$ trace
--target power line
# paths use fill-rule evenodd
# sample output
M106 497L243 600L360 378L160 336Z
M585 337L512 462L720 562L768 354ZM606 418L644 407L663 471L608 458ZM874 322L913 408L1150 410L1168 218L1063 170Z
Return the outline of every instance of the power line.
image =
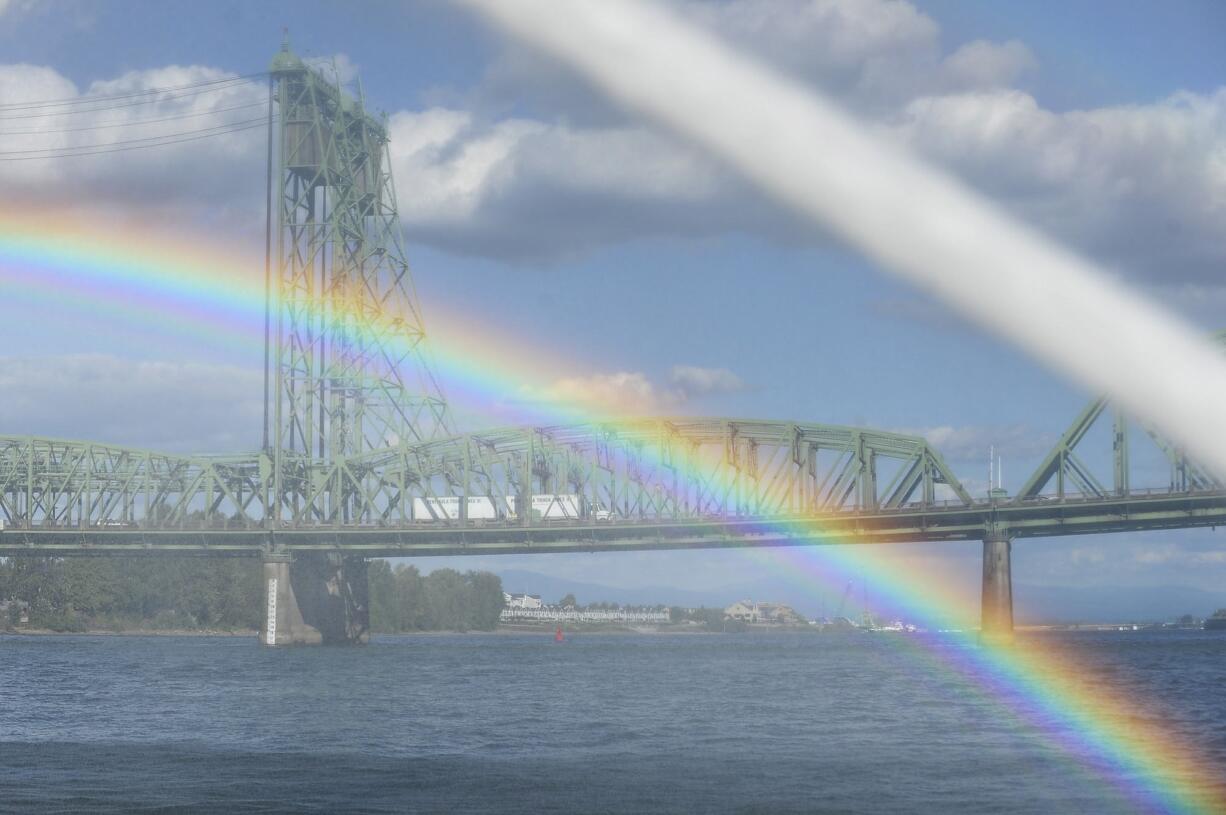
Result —
M135 125L166 122L212 115L237 110L266 106L266 101L258 101L250 103L223 107L210 110L163 117L122 121L119 120L77 127L14 131L8 130L0 130L0 137L22 135L45 135L59 133L76 132L105 129L115 127L126 127Z
M186 92L133 100L116 104L96 105L91 107L55 112L40 112L6 115L0 110L0 120L10 120L40 118L65 117L84 114L173 101L190 98L209 93L213 93L237 87L242 83L235 81L228 85L202 88ZM82 103L93 103L100 100L89 98Z
M30 102L0 104L0 110L18 110L67 106L156 94L186 90L208 86L238 83L251 79L267 76L267 72L258 73L208 80L176 86L169 86L122 93L91 96L82 96L49 100L38 100Z
M143 139L137 139L101 145L62 148L53 152L50 147L44 155L17 155L28 151L11 151L7 153L0 152L0 162L25 161L70 158L153 148L195 141L261 128L267 126L267 120L262 117L254 120L245 120L251 123L235 127L221 126L228 129L211 128Z
M79 145L67 145L63 147L36 148L21 150L12 150L0 151L0 156L50 152L57 152L63 150L70 150L100 148L158 140L158 139L197 134L218 130L222 130L229 127L265 121L265 116L251 119L237 121L198 129L116 141Z

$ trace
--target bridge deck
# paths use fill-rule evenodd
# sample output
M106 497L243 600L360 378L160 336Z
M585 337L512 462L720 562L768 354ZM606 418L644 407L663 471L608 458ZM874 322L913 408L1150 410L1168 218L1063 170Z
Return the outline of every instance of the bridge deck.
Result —
M1016 538L1059 536L1135 530L1151 530L1226 525L1226 489L1180 493L1144 491L1124 496L1047 498L869 511L844 511L820 517L792 515L593 521L480 522L428 521L398 525L320 526L270 530L262 527L226 528L208 527L146 528L105 525L88 528L41 526L28 529L8 528L0 533L0 555L130 555L160 553L188 555L257 555L273 547L294 550L338 550L375 557L601 551L621 551L701 548L981 540L990 529L1003 529Z

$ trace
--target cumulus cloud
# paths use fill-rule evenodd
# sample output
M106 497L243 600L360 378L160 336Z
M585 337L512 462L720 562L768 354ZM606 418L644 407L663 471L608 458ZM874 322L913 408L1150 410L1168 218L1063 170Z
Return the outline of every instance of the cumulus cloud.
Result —
M1152 103L1063 112L1051 111L1024 89L1026 78L1042 68L1024 43L980 40L944 47L939 24L905 0L672 0L679 12L779 68L824 89L895 138L954 170L1040 228L1139 278L1161 284L1209 283L1226 258L1219 232L1226 206L1226 88L1208 94L1178 93ZM742 231L789 243L821 239L687 147L615 110L567 71L513 43L505 43L475 87L452 91L446 104L394 113L389 120L400 210L410 240L456 252L529 262L579 254L617 242L652 236L698 237ZM153 220L216 222L256 240L262 206L263 133L258 129L181 145L63 161L0 162L0 183L11 200L77 205L84 200L100 209ZM1 129L40 131L2 137L5 150L109 143L133 134L119 125L141 118L201 114L198 118L140 125L140 135L166 134L220 121L258 117L265 90L259 83L236 83L223 91L70 117L0 121ZM102 79L80 89L50 66L0 65L0 95L6 102L95 97L229 76L207 66L171 66ZM343 81L357 70L350 59L337 55L337 72ZM221 107L255 105L225 113Z
M1122 271L1160 283L1207 279L1226 259L1226 246L1217 236L1226 200L1226 89L1207 94L1182 93L1148 104L1064 112L1049 111L1019 85L1040 67L1024 43L977 40L944 52L937 24L909 3L896 0L677 0L672 4L687 16L762 59L819 86L899 140L946 165L1032 223ZM433 154L418 153L404 171L428 173L434 193L466 203L464 222L422 216L424 207L405 217L413 234L424 241L525 256L571 252L630 237L659 234L690 235L742 230L795 242L801 233L783 215L671 141L605 111L594 115L587 106L605 104L558 66L510 44L484 80L498 99L534 97L547 112L535 118L504 119L487 106L485 117L468 117L448 132L446 142Z
M714 3L701 0L678 0L672 4L684 16L776 66L816 84L862 112L886 109L920 94L1001 86L1011 83L1038 67L1028 47L1017 41L999 43L978 39L945 56L938 24L910 3L897 0L728 0Z
M905 434L922 436L950 460L960 462L982 461L986 465L989 448L994 447L997 455L1027 459L1045 454L1055 445L1056 437L1049 433L1043 432L1024 424L991 427L978 425L956 426L946 425L922 428L906 428L896 431Z
M542 388L523 387L519 395L524 402L557 403L569 408L585 408L601 414L618 415L633 415L653 412L661 407L664 398L660 391L645 374L638 372L617 372L561 378Z
M174 452L239 452L258 448L262 422L262 373L244 368L212 364L133 361L100 353L49 357L8 357L0 360L0 389L6 395L0 402L0 425L5 433L81 439Z
M1015 39L1004 43L995 43L984 40L976 40L960 47L942 61L945 83L952 88L988 88L1007 87L1038 68L1037 60L1027 47Z
M232 225L250 223L250 214L262 206L264 147L265 88L250 81L233 81L235 75L206 66L176 66L129 72L114 78L95 81L82 90L51 67L18 64L0 66L0 96L9 107L0 113L0 182L5 200L54 207L88 207L121 218L123 212L147 222L161 220L229 221ZM149 142L121 144L136 139L189 138L207 128L219 128L214 136L148 149ZM42 158L41 150L88 152L136 146L142 149L77 157ZM144 95L149 89L174 88L205 82L213 84L191 89ZM220 132L245 123L252 128L238 132ZM54 104L23 108L49 100Z
M1011 89L920 98L909 103L892 123L892 132L922 153L944 163L1043 228L1117 265L1160 282L1215 279L1226 257L1226 245L1220 240L1220 226L1226 216L1226 87L1208 95L1181 92L1154 103L1058 113L1046 110L1029 94Z
M308 65L314 68L326 78L335 83L346 85L356 80L360 73L360 66L356 63L345 53L338 53L329 57L311 58L304 60Z
M690 365L678 365L673 367L671 374L671 382L679 392L691 396L734 392L744 389L744 384L741 378L726 368L707 368Z
M543 387L522 387L518 395L521 403L546 405L555 404L569 408L585 409L601 415L639 415L656 414L676 409L698 398L741 390L745 385L738 376L726 368L707 368L690 365L676 365L671 371L667 384L657 384L647 374L640 372L601 373L561 378Z
M22 13L31 11L38 4L40 0L0 0L0 16L10 13Z
M726 231L751 220L766 227L765 205L739 205L741 185L715 169L710 162L667 137L638 126L578 128L566 123L515 118L486 122L465 111L437 107L419 113L397 113L390 119L391 157L400 192L400 213L412 239L460 252L532 259L587 250L595 246L647 235L707 235Z
M1094 536L1084 539L1055 541L1029 540L1020 543L1015 550L1015 580L1023 582L1069 584L1074 577L1082 585L1191 586L1221 594L1222 579L1226 574L1226 555L1223 551L1219 534L1206 529L1162 533L1119 533L1109 536ZM1212 609L1184 608L1179 610L1208 614Z

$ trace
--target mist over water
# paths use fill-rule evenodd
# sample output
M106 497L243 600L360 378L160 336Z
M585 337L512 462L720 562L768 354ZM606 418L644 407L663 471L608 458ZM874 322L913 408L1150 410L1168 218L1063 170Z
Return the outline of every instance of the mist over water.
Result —
M250 638L61 636L0 638L0 810L26 812L311 811L320 812L820 812L1023 813L1135 811L1118 790L1007 713L985 693L939 667L905 635L577 635L560 645L546 634L376 637L369 647L263 650ZM1192 631L1031 634L1018 639L1054 638L1074 647L1098 683L1137 700L1133 715L1183 735L1226 765L1226 710L1220 695L1226 633Z

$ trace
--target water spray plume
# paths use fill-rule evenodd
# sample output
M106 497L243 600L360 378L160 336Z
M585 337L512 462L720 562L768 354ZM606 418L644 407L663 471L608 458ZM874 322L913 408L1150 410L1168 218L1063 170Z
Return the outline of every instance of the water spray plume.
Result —
M511 33L564 61L625 107L652 118L713 155L768 196L833 231L884 268L929 291L984 328L1003 337L1092 392L1107 393L1132 415L1157 426L1226 477L1226 436L1218 431L1226 409L1226 363L1205 338L1116 281L1106 272L1023 224L946 172L929 165L872 132L817 91L785 77L739 53L657 5L639 0L462 0Z

